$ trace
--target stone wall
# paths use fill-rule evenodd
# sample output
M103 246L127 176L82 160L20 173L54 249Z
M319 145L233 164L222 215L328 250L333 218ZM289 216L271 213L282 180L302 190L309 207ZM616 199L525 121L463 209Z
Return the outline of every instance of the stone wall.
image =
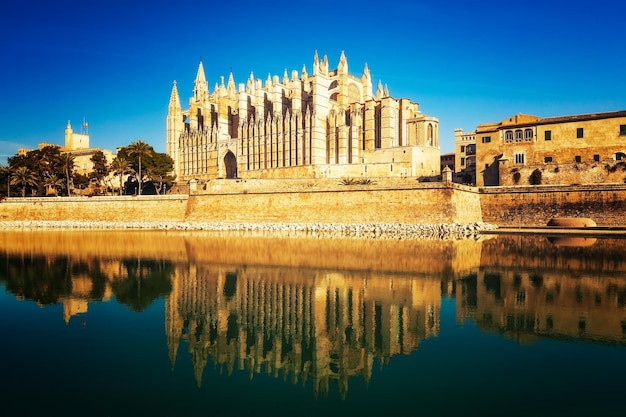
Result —
M382 180L374 184L342 185L336 180L319 181L305 180L282 181L260 180L212 180L190 195L99 197L10 198L0 202L0 221L60 221L67 220L95 222L168 222L244 223L426 224L441 224L486 222L499 226L545 226L552 217L590 217L600 226L626 225L626 184L610 184L587 186L488 187L479 189L454 184L448 187L441 183L421 183L407 179L398 181Z
M587 217L592 219L600 226L622 226L626 224L626 185L620 184L595 184L583 186L539 186L517 187L488 187L480 189L483 221L500 226L545 226L552 217Z
M230 180L227 187L225 182L214 181L205 185L206 189L189 195L100 197L12 198L0 202L0 221L52 221L73 220L77 221L146 222L180 221L195 222L258 223L328 223L351 224L375 223L386 224L428 224L475 223L481 220L479 196L475 189L459 186L447 187L440 183L398 182L393 186L383 180L381 184L359 185L341 185L336 181L315 183L309 180L264 182L259 180L237 181Z
M371 185L339 185L336 180L332 183L290 182L272 187L260 187L253 181L241 181L228 190L214 183L212 190L200 195L190 195L187 221L220 222L340 223L345 224L379 223L430 224L453 223L472 223L481 221L479 194L468 187L464 189L460 187L449 188L440 183L408 183L399 182L394 186L383 183Z
M71 197L8 198L0 202L0 221L61 221L65 220L103 222L143 221L147 222L158 221L183 221L186 213L188 196L184 195L176 196L131 196Z

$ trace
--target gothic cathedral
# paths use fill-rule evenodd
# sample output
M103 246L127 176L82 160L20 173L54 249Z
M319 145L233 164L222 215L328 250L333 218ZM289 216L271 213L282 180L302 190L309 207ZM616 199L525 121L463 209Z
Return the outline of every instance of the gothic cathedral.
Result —
M349 73L347 60L343 51L336 70L329 70L327 56L320 60L316 52L313 63L313 73L309 75L304 65L300 74L294 70L290 78L286 69L282 78L269 75L265 83L251 75L245 84L241 82L236 90L232 72L225 85L224 76L211 94L208 88L203 63L199 65L188 110L182 110L175 80L168 107L166 142L166 151L175 161L175 172L179 182L220 178L340 178L412 177L429 176L439 174L440 156L438 137L438 119L419 113L418 104L406 99L393 99L379 81L375 95L367 63L360 78Z

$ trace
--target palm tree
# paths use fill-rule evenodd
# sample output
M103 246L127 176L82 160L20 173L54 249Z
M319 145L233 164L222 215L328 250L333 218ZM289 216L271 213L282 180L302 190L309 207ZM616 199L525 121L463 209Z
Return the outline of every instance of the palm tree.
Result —
M127 147L129 156L134 156L135 154L138 158L138 175L139 185L138 194L141 195L142 187L142 174L141 169L142 161L142 157L147 156L151 156L153 152L152 151L152 147L146 143L138 139Z
M63 180L59 178L58 178L56 174L51 174L44 180L44 184L48 190L49 189L53 189L56 195L57 191L58 193L58 188L62 186L63 182ZM47 190L46 192L47 195Z
M65 173L67 182L67 195L70 196L70 188L71 174L73 173L75 164L75 158L70 152L66 152L59 155L59 162L64 173Z
M123 157L119 156L112 161L111 166L112 171L119 176L119 192L122 196L123 186L123 175L127 174L132 172L132 167L131 169L130 161Z
M26 186L32 186L34 187L38 185L38 179L37 174L25 167L26 166L22 166L15 169L11 175L10 185L22 185L22 197L25 197L26 191Z

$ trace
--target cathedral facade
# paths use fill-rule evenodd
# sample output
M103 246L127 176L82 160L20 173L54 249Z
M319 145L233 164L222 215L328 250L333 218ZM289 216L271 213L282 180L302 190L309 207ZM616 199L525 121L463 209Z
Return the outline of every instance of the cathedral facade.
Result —
M329 70L327 56L320 60L316 52L311 75L304 66L300 74L294 70L289 77L286 69L282 78L269 75L265 83L251 75L247 81L236 88L232 72L225 84L223 77L210 94L202 61L199 65L188 110L182 109L175 81L171 92L166 125L166 152L173 158L178 181L183 183L192 179L203 180L218 178L266 178L419 177L439 174L438 119L419 113L418 104L408 99L391 98L380 82L374 94L370 72L366 64L361 77L349 74L347 59L342 53L336 70Z

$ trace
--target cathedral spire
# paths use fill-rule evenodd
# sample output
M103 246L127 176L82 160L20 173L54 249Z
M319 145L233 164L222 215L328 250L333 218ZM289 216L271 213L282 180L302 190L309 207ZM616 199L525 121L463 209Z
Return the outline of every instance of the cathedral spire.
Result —
M338 65L338 71L336 71L340 74L347 74L348 72L348 66L346 57L343 50L342 50Z
M168 108L170 113L174 111L178 111L179 112L181 111L181 107L180 100L177 88L177 82L175 81L174 80L172 89Z
M367 63L366 63L364 67L363 73L362 76L362 82L364 89L364 98L366 101L371 99L372 97L372 83L371 76Z
M208 85L206 80L205 73L203 65L202 60L200 60L197 73L196 78L194 82L194 96L197 100L208 99Z
M227 86L227 89L230 95L235 93L235 84L233 75L232 70L231 70L229 74Z

